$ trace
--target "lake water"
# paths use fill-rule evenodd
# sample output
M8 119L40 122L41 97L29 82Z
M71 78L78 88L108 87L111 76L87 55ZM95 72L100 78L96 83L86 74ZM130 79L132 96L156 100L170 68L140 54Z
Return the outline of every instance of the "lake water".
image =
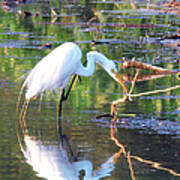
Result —
M51 180L60 179L90 179L125 180L129 179L154 180L175 180L180 178L180 88L169 91L145 95L138 97L132 97L132 101L126 101L117 105L116 116L111 118L111 102L123 97L124 93L122 86L110 78L103 69L97 65L95 73L90 77L81 77L81 81L76 81L67 101L63 102L61 119L58 115L58 104L60 96L58 92L46 92L41 101L39 97L30 102L24 121L19 121L19 114L16 110L17 99L23 82L22 76L46 55L61 43L69 41L75 42L81 47L83 54L82 62L85 63L85 54L91 50L97 50L116 62L122 79L129 90L133 87L131 83L136 73L136 69L122 69L122 57L129 59L135 57L137 61L177 71L180 69L180 35L179 31L180 17L179 4L167 6L168 1L160 1L156 0L150 1L83 1L60 1L56 0L52 1L43 0L39 1L0 1L0 16L0 152L0 180L25 180L47 179ZM133 94L163 90L180 85L180 79L173 74L152 76L153 72L141 70L134 87ZM19 108L23 105L24 94Z

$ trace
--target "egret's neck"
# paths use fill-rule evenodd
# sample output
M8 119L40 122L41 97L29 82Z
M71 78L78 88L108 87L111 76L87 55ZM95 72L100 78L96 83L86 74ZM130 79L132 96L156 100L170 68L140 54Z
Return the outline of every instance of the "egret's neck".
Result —
M81 64L76 73L79 75L86 76L91 76L93 73L95 69L95 62L96 62L100 65L109 73L108 70L109 72L110 67L111 67L115 68L115 64L103 55L103 54L96 51L89 51L91 52L87 53L87 66L85 67Z
M76 73L81 76L90 76L94 73L95 69L95 59L94 58L87 55L87 65L85 68L81 63L80 66L77 71Z

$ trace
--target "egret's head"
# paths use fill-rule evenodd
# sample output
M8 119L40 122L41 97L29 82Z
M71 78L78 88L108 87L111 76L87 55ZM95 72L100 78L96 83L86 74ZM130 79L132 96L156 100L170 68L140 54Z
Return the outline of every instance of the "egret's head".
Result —
M103 67L112 78L118 82L119 82L119 80L118 71L115 63L111 60L110 60L105 56L103 54L96 51L92 51L88 53L88 55L90 58L95 60L99 65Z

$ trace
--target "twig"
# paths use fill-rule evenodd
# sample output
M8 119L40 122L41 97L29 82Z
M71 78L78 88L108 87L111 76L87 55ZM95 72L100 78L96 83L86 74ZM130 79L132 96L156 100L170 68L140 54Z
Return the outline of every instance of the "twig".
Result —
M159 93L166 92L180 88L180 85L178 85L164 89L157 90L145 92L137 94L131 94L131 97L138 97L147 95Z
M124 97L114 101L110 104L112 104L111 108L112 106L116 107L117 104L122 103L126 101L128 97L127 95L124 95Z
M160 163L151 161L150 160L146 160L140 157L136 156L131 156L129 157L137 160L140 162L144 162L142 163L153 165L151 166L157 169L167 171L171 174L175 176L180 176L180 174L175 172L174 170L168 168L162 167Z
M134 78L132 82L131 88L128 95L130 97L128 97L130 101L132 101L131 96L132 93L134 89L137 77L138 77L140 70L141 69L137 69L137 71Z
M112 102L112 104L111 109L113 105L115 107L117 106L115 105L119 105L117 104L125 102L128 98L128 96L132 97L130 98L137 97L148 95L160 93L168 92L172 90L174 90L180 88L180 85L177 85L175 86L164 89L156 90L152 91L144 92L137 94L128 94L124 96L125 97L119 99Z
M135 180L134 171L133 170L131 158L130 153L129 151L127 154L127 159L129 166L130 171L132 180Z

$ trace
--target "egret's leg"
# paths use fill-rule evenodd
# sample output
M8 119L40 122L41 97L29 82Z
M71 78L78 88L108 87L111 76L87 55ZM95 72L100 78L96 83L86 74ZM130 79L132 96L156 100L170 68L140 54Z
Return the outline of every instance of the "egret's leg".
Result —
M65 141L68 148L69 152L71 156L71 159L72 157L74 161L74 155L70 144L67 136L63 134L62 139L63 137L63 147L64 145L64 141Z
M62 95L64 95L63 98L63 100L67 100L67 99L72 88L73 84L75 81L77 77L77 75L74 75L68 89L65 95L65 93Z
M59 106L59 116L61 113L60 114L62 107L62 102L66 100L67 100L68 97L72 88L74 82L75 82L77 75L74 75L68 89L65 95L65 89L62 90L61 99L60 97Z
M70 154L74 161L74 158L75 160L74 155L72 149L67 136L62 133L61 119L58 119L58 131L60 140L60 144L64 149L65 144L65 142L67 146Z
M72 156L70 157L74 159L73 160L75 159L72 149L67 136L62 133L61 122L59 118L58 123L58 127L59 125L58 130L60 140L60 144L64 149L65 144L65 142L67 146L70 154Z
M65 89L62 89L62 91L59 103L58 116L58 118L61 118L62 107L62 103L65 99L64 98L65 94L64 96L65 92Z
M67 91L65 95L65 90L63 87L62 91L59 103L58 116L58 131L61 132L60 135L60 137L62 137L61 122L62 108L62 102L66 100L67 100L68 97L74 82L76 79L77 75L74 75Z
M63 134L62 129L61 113L61 111L63 110L59 108L58 117L58 126L57 127L58 131L60 140L60 144L64 149L64 140L66 143L68 148L72 158L73 158L73 161L75 159L74 156L72 149L68 140L67 136ZM61 100L60 99L60 106L62 106L62 102L63 100ZM64 89L63 90L62 94L63 93L62 95L64 94ZM61 99L62 99L62 96L61 97Z
M75 75L74 75L67 91L65 95L65 89L62 90L61 98L60 99L59 103L58 118L58 129L60 140L61 145L64 146L64 141L65 141L67 145L72 158L73 158L73 160L77 159L75 158L71 147L68 140L67 136L62 133L61 114L62 116L62 102L66 100L67 100L67 99L72 88L73 84L75 81L78 76L79 78L80 82L81 80L79 76Z

